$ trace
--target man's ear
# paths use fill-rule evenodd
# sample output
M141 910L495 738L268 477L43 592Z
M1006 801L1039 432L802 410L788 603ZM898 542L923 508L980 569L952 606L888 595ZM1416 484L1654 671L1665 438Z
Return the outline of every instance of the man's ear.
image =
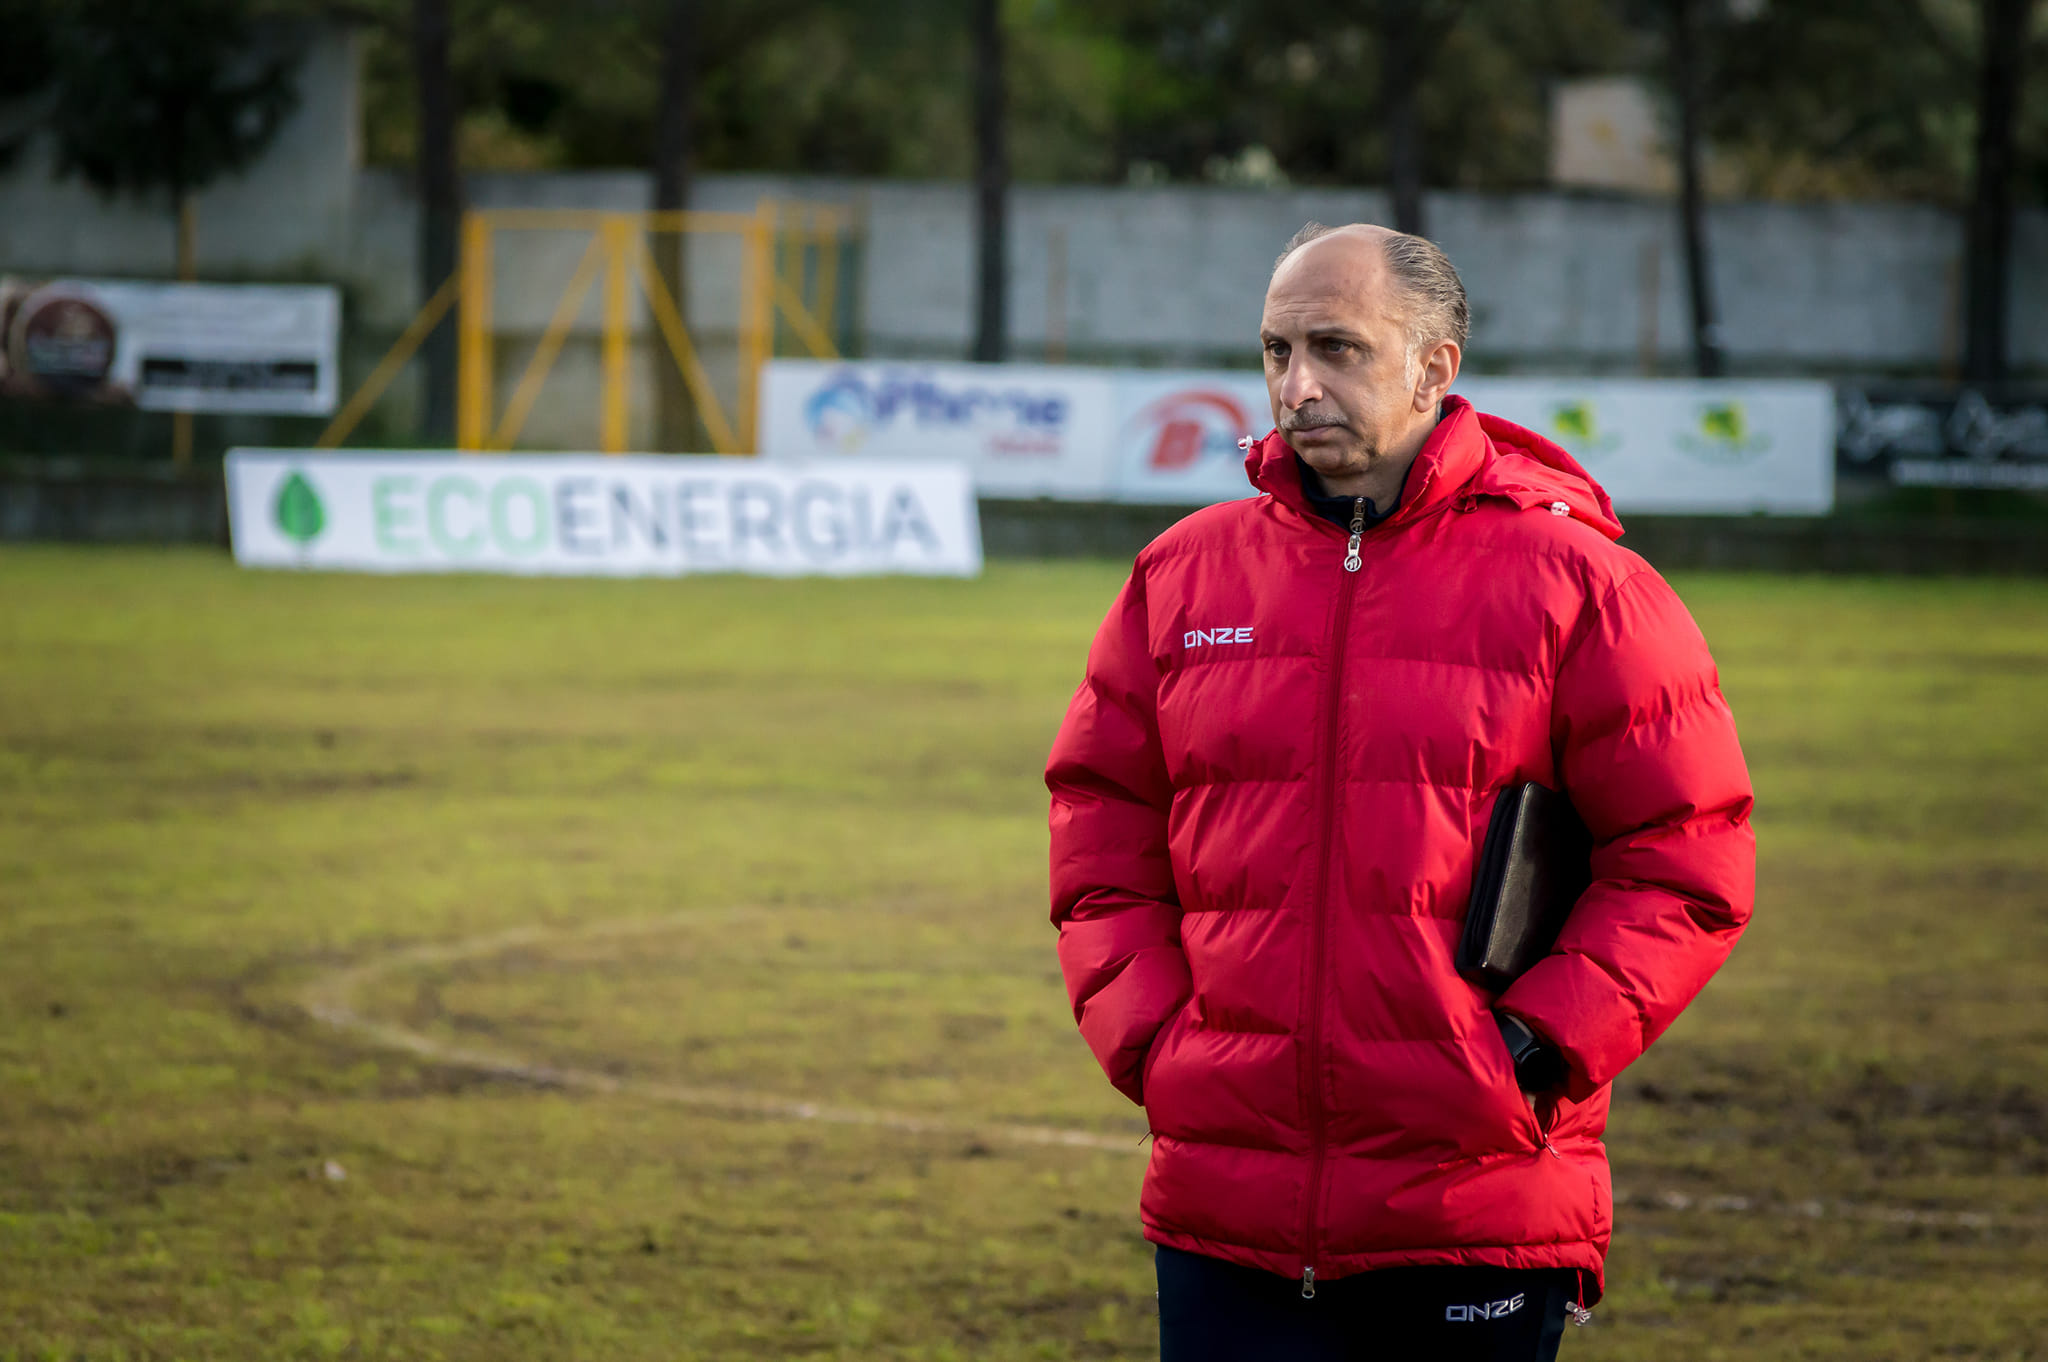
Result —
M1423 355L1412 401L1415 412L1431 412L1440 405L1459 372L1462 357L1460 348L1455 342L1444 340L1438 342Z

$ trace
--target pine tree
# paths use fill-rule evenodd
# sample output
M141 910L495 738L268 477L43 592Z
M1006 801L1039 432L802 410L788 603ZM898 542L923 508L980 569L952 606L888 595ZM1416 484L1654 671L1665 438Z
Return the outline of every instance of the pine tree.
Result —
M76 174L106 195L163 196L177 214L179 276L192 276L195 249L191 197L209 183L245 169L261 152L297 101L295 60L259 53L248 13L240 0L185 0L174 7L151 0L74 0L53 10L51 49L55 96L48 115L60 174Z

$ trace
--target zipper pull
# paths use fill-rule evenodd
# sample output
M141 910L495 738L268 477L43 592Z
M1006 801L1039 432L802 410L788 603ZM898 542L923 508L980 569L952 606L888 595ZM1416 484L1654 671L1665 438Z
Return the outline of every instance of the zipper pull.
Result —
M1354 512L1349 528L1349 538L1346 557L1343 565L1346 572L1357 572L1361 565L1360 545L1365 526L1365 515L1366 497L1360 496L1355 499ZM1308 1297L1313 1295L1312 1287L1304 1292Z
M1301 1296L1305 1300L1311 1300L1315 1298L1315 1270L1313 1266L1305 1266L1303 1270Z
M1538 1102L1549 1100L1530 1097L1529 1102L1532 1116L1537 1124L1541 1148L1562 1163L1562 1156L1554 1147L1549 1136L1549 1128ZM1552 1112L1552 1120L1556 1119L1554 1106Z

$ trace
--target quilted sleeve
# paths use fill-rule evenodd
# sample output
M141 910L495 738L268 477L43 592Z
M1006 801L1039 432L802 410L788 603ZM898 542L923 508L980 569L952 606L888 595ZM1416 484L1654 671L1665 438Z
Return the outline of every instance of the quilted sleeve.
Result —
M1179 937L1180 912L1169 861L1167 823L1171 794L1156 718L1157 674L1148 646L1142 564L1121 592L1090 648L1086 676L1069 707L1049 758L1051 917L1059 931L1058 956L1080 1031L1115 1088L1140 1103L1144 1059L1159 1029L1191 993L1190 973Z
M1647 568L1619 582L1602 602L1559 669L1553 702L1552 738L1562 782L1593 836L1592 884L1575 907L1553 952L1510 986L1497 1002L1501 1009L1522 1018L1563 1052L1571 1072L1565 1095L1578 1102L1612 1080L1660 1036L1724 961L1751 915L1756 847L1749 823L1753 792L1730 713L1704 640L1675 592Z

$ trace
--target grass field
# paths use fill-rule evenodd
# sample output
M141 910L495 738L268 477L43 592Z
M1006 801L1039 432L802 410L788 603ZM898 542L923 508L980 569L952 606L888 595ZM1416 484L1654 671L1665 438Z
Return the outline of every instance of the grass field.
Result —
M1067 1018L1043 907L1043 754L1120 571L1111 564L997 565L981 582L539 582L248 575L208 552L7 550L0 564L0 1358L1145 1358L1154 1344L1149 1255L1135 1228L1143 1121L1101 1082ZM1696 576L1678 582L1715 646L1758 782L1761 879L1757 922L1721 978L1619 1087L1611 1139L1620 1207L1608 1302L1565 1348L1576 1359L2048 1359L2048 583L1905 583ZM927 1131L794 1118L775 1101L939 1118ZM1047 1123L1099 1134L1103 1148L1030 1146L986 1126ZM315 998L340 999L407 1051L309 1016ZM560 1071L568 1087L443 1061L451 1050Z

